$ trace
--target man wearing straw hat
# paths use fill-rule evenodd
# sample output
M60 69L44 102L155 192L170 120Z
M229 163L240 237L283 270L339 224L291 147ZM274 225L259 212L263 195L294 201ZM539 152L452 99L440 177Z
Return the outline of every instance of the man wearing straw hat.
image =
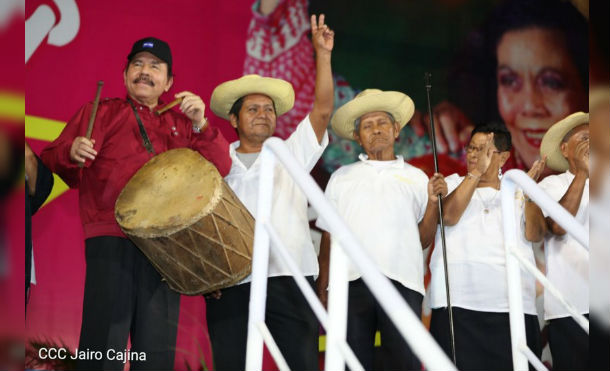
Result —
M182 99L181 112L169 111L158 115L159 98L173 85L172 56L168 43L153 37L149 37L134 42L122 75L127 92L126 98L103 99L99 104L90 140L85 135L94 105L87 103L68 123L58 138L41 152L41 160L72 188L79 188L80 213L84 231L86 271L81 330L78 350L100 352L101 357L84 356L78 359L77 369L105 370L110 369L123 370L124 362L112 352L121 354L131 338L131 351L139 355L138 359L131 358L131 369L173 370L180 298L178 293L170 289L146 257L123 233L114 217L116 199L133 174L157 153L176 148L187 147L196 150L216 166L222 175L228 173L231 163L228 154L228 143L216 127L205 127L204 104L200 97L185 91L175 95Z
M332 174L326 189L326 196L336 208L381 272L389 278L416 315L420 316L424 291L424 263L422 250L430 245L434 238L438 217L438 195L447 195L447 187L442 175L437 173L429 180L424 172L406 163L403 157L394 153L394 143L400 131L413 116L414 104L408 96L399 92L368 89L337 110L331 121L334 132L344 138L354 140L362 146L366 154L360 154L360 161L340 168ZM420 363L387 315L379 305L355 268L350 267L347 336L347 341L365 369L373 369L375 331L380 330L384 369L420 370ZM325 303L328 281L328 269L331 235L324 231L320 253L320 277L318 281L318 294ZM316 225L329 232L328 226L323 218L319 218Z
M543 137L540 152L542 157L547 156L547 166L561 174L546 176L538 185L577 219L588 231L589 227L589 113L577 112L554 124ZM531 201L526 204L526 224L533 232L526 237L532 241L545 240L546 276L557 287L564 297L579 313L588 316L589 310L589 253L581 245L550 217ZM587 334L571 317L569 313L554 296L545 290L544 302L545 318L549 323L549 341L553 362L553 369L561 370L574 369L587 369L589 357L589 340Z
M238 133L239 141L230 144L230 152L233 163L230 172L224 179L252 214L256 216L260 166L259 155L264 141L274 134L277 117L290 110L294 103L294 92L291 84L283 80L252 75L248 75L220 84L213 92L210 105L215 114L228 120ZM311 309L293 280L291 272L282 264L271 248L267 286L266 323L269 329L291 369L298 370L318 370L318 323ZM301 166L308 171L312 170L328 143L327 127L333 107L333 84L330 59L333 46L334 34L324 23L324 15L320 15L318 22L314 14L311 19L312 39L316 55L316 80L314 105L310 114L305 117L285 143ZM207 299L207 321L213 353L215 370L236 370L244 368L245 362L250 286L251 276L236 285L225 289ZM309 229L306 198L281 164L276 166L274 180L271 222L276 229L284 245L302 272L313 286L313 276L318 275L318 264Z

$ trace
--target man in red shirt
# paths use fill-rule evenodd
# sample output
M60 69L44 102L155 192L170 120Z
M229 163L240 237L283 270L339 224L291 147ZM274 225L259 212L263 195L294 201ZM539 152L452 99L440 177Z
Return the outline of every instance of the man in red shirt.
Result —
M169 288L146 258L122 232L114 217L114 205L119 194L132 175L154 155L175 148L187 147L196 150L215 165L223 177L229 172L231 165L228 143L216 127L208 127L204 115L205 105L200 97L185 90L175 95L183 98L180 108L182 114L171 109L158 116L154 111L161 103L158 98L173 85L171 50L167 42L151 37L134 42L123 76L127 92L126 98L103 99L99 104L94 127L90 140L84 137L92 109L92 103L85 104L68 123L58 138L41 153L41 160L72 188L79 188L80 213L85 235L86 278L79 350L99 351L102 355L101 359L78 360L77 369L123 369L124 363L114 355L124 351L131 335L131 352L138 352L139 360L131 359L131 369L173 369L180 296Z

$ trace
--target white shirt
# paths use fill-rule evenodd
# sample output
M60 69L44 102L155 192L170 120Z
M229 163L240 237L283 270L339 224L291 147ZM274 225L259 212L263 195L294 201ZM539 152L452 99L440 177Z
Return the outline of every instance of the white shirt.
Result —
M508 312L508 298L505 254L500 191L490 187L477 188L457 224L453 226L445 226L445 232L451 304L464 309L487 312ZM447 307L440 226L437 230L435 246L430 263L431 276L430 289L430 308ZM525 239L523 225L523 212L524 202L522 192L515 193L516 222L521 229L517 243L523 257L535 265L532 244ZM521 269L523 311L528 314L537 314L535 303L535 277ZM455 173L445 178L450 193L460 185L464 178Z
M305 276L318 275L318 270L317 256L311 239L307 214L307 199L285 169L281 163L275 165L271 218L271 222L285 246L297 265ZM230 156L232 160L232 167L225 180L252 215L256 218L260 168L260 156L249 169L241 162L235 153L241 142L237 141L230 145ZM294 132L285 142L290 152L307 172L311 171L321 156L328 143L328 135L326 131L320 144L307 115L297 127ZM268 277L292 275L290 271L282 265L279 257L271 247ZM241 283L250 282L252 276L247 276Z
M589 253L571 236L567 233L563 236L556 236L549 232L545 239L546 274L548 278L562 294L566 300L570 303L582 314L589 313ZM539 183L540 187L547 192L553 200L558 201L563 197L574 178L573 174L568 171L562 174L548 176ZM567 310L556 300L554 296L545 290L544 304L546 320L571 316ZM589 228L589 180L587 179L576 218L588 231ZM543 211L545 217L548 215Z
M424 215L428 199L427 194L428 178L424 172L404 162L402 155L391 161L374 161L361 154L360 161L340 168L332 174L325 192L327 197L383 274L407 287L424 295L424 266L422 248L419 237L418 224ZM350 263L349 272L349 280L356 280L362 275ZM316 226L328 231L328 224L319 217Z

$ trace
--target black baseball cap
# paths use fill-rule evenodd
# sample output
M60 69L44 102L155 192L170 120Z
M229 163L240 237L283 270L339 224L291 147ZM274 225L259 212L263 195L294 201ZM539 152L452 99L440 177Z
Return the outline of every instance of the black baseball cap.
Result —
M130 61L137 54L141 52L148 52L154 55L163 61L168 64L168 70L170 77L172 74L172 56L170 48L168 44L164 41L154 37L146 37L135 42L132 47L131 51L127 57L128 61Z

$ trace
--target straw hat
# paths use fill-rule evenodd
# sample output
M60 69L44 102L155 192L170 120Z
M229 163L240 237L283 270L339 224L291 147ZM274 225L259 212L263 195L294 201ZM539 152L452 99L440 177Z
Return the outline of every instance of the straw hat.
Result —
M295 99L294 91L291 84L281 79L271 78L253 74L246 75L238 79L225 82L217 86L213 91L210 102L210 108L216 115L225 119L229 120L229 112L235 102L242 97L251 94L262 94L268 96L273 100L278 117L288 111L293 107Z
M562 155L560 147L563 139L570 130L580 125L589 123L589 113L577 112L570 115L556 123L546 132L542 140L540 148L540 153L541 157L547 156L547 166L552 169L557 171L564 172L569 169L569 164L566 158Z
M400 92L392 91L382 91L378 89L366 89L358 94L352 100L345 104L337 110L331 120L331 124L334 131L340 136L346 139L353 140L353 133L356 120L363 115L371 112L382 111L391 113L395 119L400 125L401 130L407 124L414 114L414 104L410 97Z

